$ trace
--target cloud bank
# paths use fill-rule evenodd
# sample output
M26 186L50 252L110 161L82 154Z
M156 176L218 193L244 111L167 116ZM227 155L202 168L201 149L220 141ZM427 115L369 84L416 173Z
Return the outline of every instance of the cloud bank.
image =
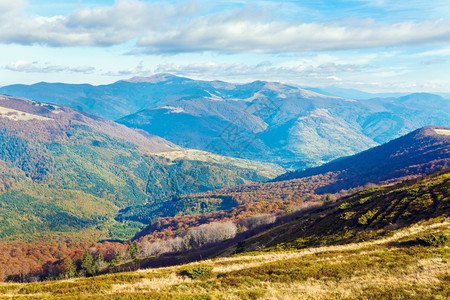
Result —
M6 70L18 72L31 73L45 73L68 72L72 72L77 73L90 74L94 72L95 68L91 66L87 66L71 67L65 66L51 65L47 64L41 65L37 62L31 62L20 60L9 64L4 67Z
M316 22L284 21L267 11L257 7L246 6L223 12L213 12L203 11L194 3L175 5L164 3L153 3L136 0L118 0L111 6L79 9L66 16L29 16L25 15L26 1L0 0L0 43L7 44L33 45L37 44L58 47L88 46L105 47L136 41L136 47L129 53L136 54L160 54L208 51L226 53L282 53L308 51L362 49L411 45L423 45L444 43L450 41L450 19L441 19L383 24L371 19L334 22Z

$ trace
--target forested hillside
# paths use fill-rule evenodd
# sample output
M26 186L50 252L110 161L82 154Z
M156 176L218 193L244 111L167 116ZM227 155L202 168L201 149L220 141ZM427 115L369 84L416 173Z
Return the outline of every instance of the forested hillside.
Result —
M302 215L295 220L272 229L249 239L239 244L239 251L248 251L258 249L262 247L276 247L276 249L299 249L307 247L365 241L382 237L390 236L392 231L423 221L433 220L438 221L443 221L450 217L450 168L411 180L401 182L391 186L371 188L340 199L334 203L327 204L310 213Z
M6 226L2 225L3 230L17 226L34 234L34 243L28 245L18 241L0 244L2 253L14 253L14 259L3 261L3 279L26 280L70 276L71 260L79 273L88 271L82 264L87 248L98 265L95 272L105 272L132 269L142 266L158 266L195 260L223 252L222 255L274 246L279 250L287 250L313 246L352 242L388 236L390 231L430 218L445 217L448 213L449 186L448 160L448 137L446 128L432 127L423 129L386 145L386 151L378 148L378 153L396 153L391 158L399 170L411 170L404 173L392 173L390 178L383 177L376 183L399 181L418 176L429 170L444 170L431 175L385 187L377 187L373 184L365 185L373 187L365 190L361 186L331 194L320 192L321 188L332 183L334 187L344 177L337 177L342 172L319 174L302 178L255 185L247 185L198 194L168 196L170 200L129 206L117 212L119 203L96 196L85 197L86 192L52 187L48 178L32 179L22 170L23 177L2 196L2 212L19 212L2 219ZM128 236L142 224L152 222L149 226L139 233L131 243L100 243L78 242L84 239L101 239L105 236L121 238ZM403 150L416 143L422 151L410 152ZM48 241L51 237L54 243L35 243L40 239ZM31 236L13 233L17 237L27 238ZM29 261L26 268L20 267L23 261ZM229 239L224 245L220 242L225 236ZM281 223L266 233L260 232ZM199 155L188 152L184 157ZM182 252L181 256L166 252ZM355 157L350 157L347 161L352 162ZM384 159L383 155L373 159ZM61 235L67 240L61 242ZM395 163L398 158L402 165ZM54 159L50 171L54 169ZM24 253L34 253L31 257ZM395 150L392 144L400 147ZM61 198L69 196L64 202ZM158 215L165 216L155 220Z
M202 152L191 158L181 155L183 149L161 138L133 130L110 121L95 117L65 107L8 97L0 96L0 167L2 171L0 179L0 236L3 240L14 239L38 239L48 236L58 239L65 239L64 233L82 239L125 239L130 237L144 225L140 222L122 221L117 216L119 210L135 205L151 205L155 211L154 218L162 214L173 215L178 212L160 208L173 195L196 192L255 181L263 181L280 174L280 169L273 166L217 156L208 161L208 153ZM167 152L175 152L167 157Z

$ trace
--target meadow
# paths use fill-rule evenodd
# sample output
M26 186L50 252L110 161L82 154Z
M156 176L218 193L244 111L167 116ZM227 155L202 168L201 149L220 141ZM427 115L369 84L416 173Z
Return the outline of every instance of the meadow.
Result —
M279 250L273 249L256 251L182 265L162 268L140 270L132 272L102 275L95 277L22 284L4 283L0 284L0 299L251 299L448 299L450 295L450 250L448 246L448 237L450 233L450 220L446 218L436 218L394 231L390 236L368 241L338 245L315 247L296 250Z

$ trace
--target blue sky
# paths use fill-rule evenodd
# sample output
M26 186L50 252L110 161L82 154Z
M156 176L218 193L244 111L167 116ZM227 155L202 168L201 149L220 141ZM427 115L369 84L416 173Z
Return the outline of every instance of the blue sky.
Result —
M149 76L156 73L167 72L196 79L244 82L255 80L278 81L301 86L354 88L371 92L450 92L450 0L426 1L370 1L366 0L344 1L200 1L87 0L59 1L35 0L0 0L0 86L17 83L54 82L105 84L135 76Z

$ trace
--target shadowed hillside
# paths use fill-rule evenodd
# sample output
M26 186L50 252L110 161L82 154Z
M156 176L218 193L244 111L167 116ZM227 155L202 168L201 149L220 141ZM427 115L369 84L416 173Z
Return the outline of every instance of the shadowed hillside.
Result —
M303 171L288 173L278 177L273 181L280 181L308 177L322 174L331 173L338 174L336 179L339 183L335 185L330 185L323 188L320 192L335 192L339 189L346 189L358 186L362 186L368 183L394 182L403 177L414 176L431 172L431 171L450 166L450 128L446 127L438 127L433 126L422 128L408 134L385 144L368 150L350 157L342 158L319 167L313 168Z
M154 267L178 264L219 256L223 257L238 253L265 249L266 252L292 250L329 245L337 245L368 241L391 237L393 233L403 228L407 228L415 224L448 222L450 214L450 169L445 169L434 173L393 185L367 189L349 196L342 198L335 202L330 202L309 211L297 212L288 216L281 216L271 224L262 224L259 228L236 234L233 238L220 241L198 248L188 244L184 246L183 251L179 253L170 253L148 258L140 262L134 267ZM236 224L246 224L241 220L235 220ZM155 242L155 247L161 247L161 243ZM126 270L126 264L118 270Z
M391 231L414 224L420 221L435 219L444 220L450 216L450 168L417 178L390 186L367 189L350 196L340 199L334 203L327 204L310 213L299 216L296 220L271 229L242 242L234 250L228 249L226 253L234 251L249 251L266 247L276 247L276 249L298 249L306 247L357 242L389 236Z

